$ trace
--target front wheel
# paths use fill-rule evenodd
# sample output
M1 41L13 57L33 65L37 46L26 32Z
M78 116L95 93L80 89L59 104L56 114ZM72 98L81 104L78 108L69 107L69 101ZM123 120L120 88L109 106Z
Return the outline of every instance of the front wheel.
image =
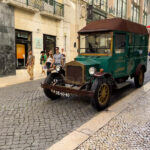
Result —
M64 83L61 83L64 81L62 77L59 75L56 76L48 75L44 82L44 84L51 84L60 85L64 85ZM45 88L43 89L46 96L52 100L56 100L56 99L60 98L60 95L55 94L55 93L48 89Z
M107 81L105 78L100 80L99 81L98 85L96 89L94 98L92 99L92 103L93 107L97 109L98 111L103 109L107 107L109 103L111 95L111 85L108 78Z
M142 86L143 86L144 80L144 73L143 69L140 69L139 73L136 75L135 74L134 80L135 86L138 88Z

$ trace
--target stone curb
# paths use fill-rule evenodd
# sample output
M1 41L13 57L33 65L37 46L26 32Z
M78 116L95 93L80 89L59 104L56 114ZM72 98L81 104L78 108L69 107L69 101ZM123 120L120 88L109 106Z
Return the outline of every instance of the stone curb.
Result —
M108 111L102 111L100 112L94 117L90 120L74 131L65 137L61 140L56 143L46 150L73 150L83 143L97 131L107 124L108 122L118 115L125 109L130 105L136 101L137 99L138 98L150 90L150 82L149 82L146 84L141 88L137 89L134 91L129 95L121 99L117 102L108 108Z
M7 82L8 83L0 83L0 88L3 88L9 86L23 83L35 81L40 79L44 79L46 77L38 77L33 80L26 79L24 80L21 79L17 80L13 79L15 80L9 82L9 78Z

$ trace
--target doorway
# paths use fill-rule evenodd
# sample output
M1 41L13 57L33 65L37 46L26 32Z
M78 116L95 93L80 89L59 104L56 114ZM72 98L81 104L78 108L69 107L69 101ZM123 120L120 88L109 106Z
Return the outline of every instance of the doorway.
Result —
M32 50L32 33L27 31L17 30L15 31L16 41L16 68L19 69L24 69L26 65L27 61L28 53L29 50Z
M45 49L43 49L46 53L47 54L51 49L53 51L53 55L55 53L56 41L56 36L53 36L44 34L43 37L43 48Z

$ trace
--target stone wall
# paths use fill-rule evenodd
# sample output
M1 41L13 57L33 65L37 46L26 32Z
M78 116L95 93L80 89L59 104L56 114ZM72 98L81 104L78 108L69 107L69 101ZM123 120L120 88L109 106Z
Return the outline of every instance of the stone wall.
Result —
M16 63L15 45L15 37L14 20L14 9L11 7L5 4L0 2L0 77L10 75L15 75L16 73L16 66L15 61Z

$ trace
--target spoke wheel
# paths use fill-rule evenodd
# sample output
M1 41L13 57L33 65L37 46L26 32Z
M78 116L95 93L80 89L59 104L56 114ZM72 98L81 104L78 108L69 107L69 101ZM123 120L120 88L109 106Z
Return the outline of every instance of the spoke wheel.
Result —
M142 68L136 76L135 74L134 80L135 86L138 88L142 86L144 82L144 72Z
M107 78L103 78L98 80L97 88L96 88L94 97L92 99L92 103L93 107L97 109L98 111L103 109L107 107L109 103L111 95L112 87L112 80L108 78L106 79Z
M142 85L144 80L144 75L142 71L140 71L139 76L139 84Z
M109 86L105 83L101 85L98 91L98 101L101 105L105 105L107 102L108 101L110 92L109 91Z
M53 77L49 76L45 79L45 82L44 83L52 85L60 85L64 86L63 80L64 81L61 76L57 76ZM61 96L56 94L55 91L47 89L43 89L46 96L52 100L54 100L60 98Z

